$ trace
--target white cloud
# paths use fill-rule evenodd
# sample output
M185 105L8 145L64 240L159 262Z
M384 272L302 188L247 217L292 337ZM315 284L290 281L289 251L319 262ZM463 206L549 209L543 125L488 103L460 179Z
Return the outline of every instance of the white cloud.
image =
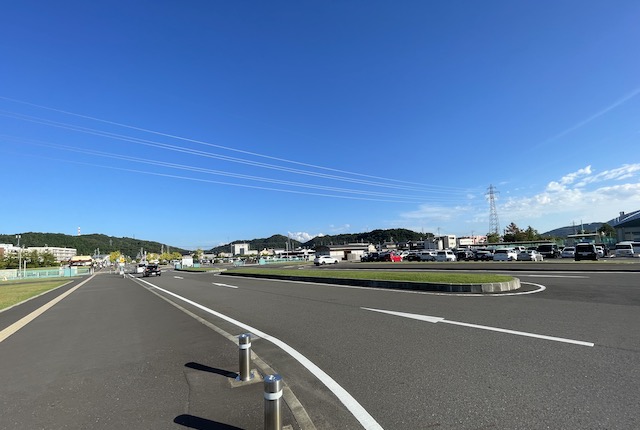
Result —
M308 241L314 238L315 237L321 237L325 235L321 233L317 234L312 234L305 232L288 232L287 234L289 238L296 240L303 243Z
M499 223L503 227L513 222L522 227L531 226L541 232L569 225L573 222L605 222L615 217L621 211L629 212L640 208L640 164L626 164L619 167L597 173L595 169L590 165L551 181L541 192L523 195L522 190L517 193L508 189L500 190L504 198L496 201ZM443 233L465 235L472 230L485 232L489 231L489 204L478 199L473 203L463 206L448 207L443 204L421 204L417 209L399 214L399 222L416 231L435 232L439 230Z
M590 165L586 167L577 171L566 175L560 179L560 184L563 185L568 185L573 183L578 178L585 176L591 175L592 171Z
M632 178L640 171L640 163L635 164L626 164L618 168L605 171L591 177L584 178L580 184L584 186L590 183L600 182L607 181L613 181L611 180L619 181Z

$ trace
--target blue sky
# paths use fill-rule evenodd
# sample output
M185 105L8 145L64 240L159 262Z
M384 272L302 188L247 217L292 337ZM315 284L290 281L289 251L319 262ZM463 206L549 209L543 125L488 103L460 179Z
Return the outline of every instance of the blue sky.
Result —
M456 235L485 234L490 230L488 188L493 184L501 229L511 222L543 232L573 223L604 221L640 208L640 4L636 1L528 1L384 2L378 1L272 2L170 1L50 2L26 1L5 3L0 20L0 156L4 174L0 233L47 232L74 234L78 231L153 240L189 249L208 248L232 241L282 234L303 240L322 234L353 233L392 228Z

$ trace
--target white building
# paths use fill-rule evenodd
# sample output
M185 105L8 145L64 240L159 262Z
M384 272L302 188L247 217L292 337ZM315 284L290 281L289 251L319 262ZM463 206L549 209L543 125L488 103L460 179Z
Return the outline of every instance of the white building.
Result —
M11 244L0 244L0 246L3 250L3 254L6 255L12 253L17 253L20 251L26 253L35 251L40 254L47 253L47 252L52 254L57 262L64 262L68 261L73 257L77 255L77 250L73 248L49 247L50 246L38 247L32 247L20 248Z
M439 236L434 236L434 243L436 244L436 248L441 250L444 249L453 249L457 247L456 235L443 235Z
M255 250L251 250L249 249L250 245L247 243L235 243L237 244L232 244L232 253L234 256L239 255L257 255L259 251Z

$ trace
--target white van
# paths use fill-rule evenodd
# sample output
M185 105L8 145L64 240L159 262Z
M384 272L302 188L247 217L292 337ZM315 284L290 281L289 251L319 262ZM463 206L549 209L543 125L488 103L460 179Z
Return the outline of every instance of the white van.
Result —
M436 261L441 262L452 261L456 261L456 257L452 250L438 250L436 256Z
M640 242L627 241L623 241L616 244L614 253L616 257L640 257Z

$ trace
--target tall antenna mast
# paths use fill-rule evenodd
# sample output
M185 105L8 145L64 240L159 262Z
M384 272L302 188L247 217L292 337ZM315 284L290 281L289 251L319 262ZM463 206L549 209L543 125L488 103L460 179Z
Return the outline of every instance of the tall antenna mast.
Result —
M490 208L490 233L494 233L500 236L500 229L498 215L495 203L495 196L499 193L493 185L490 185L486 194L488 196Z

